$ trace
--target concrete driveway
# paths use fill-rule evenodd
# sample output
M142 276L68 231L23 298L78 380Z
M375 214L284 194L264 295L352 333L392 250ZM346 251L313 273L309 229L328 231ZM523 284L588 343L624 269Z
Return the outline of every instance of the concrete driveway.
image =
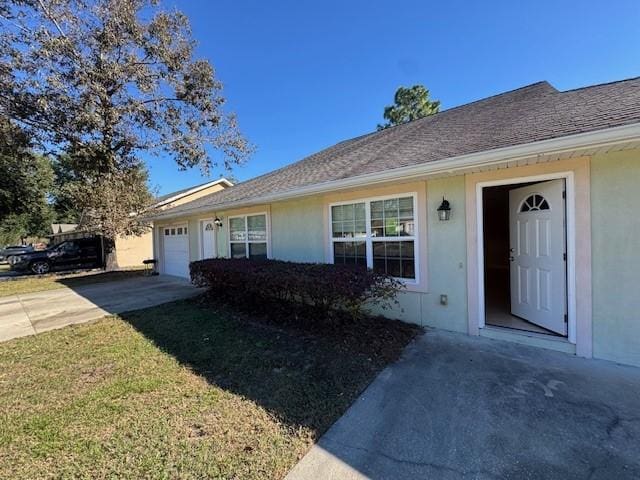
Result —
M560 353L493 340L431 330L410 346L401 360L384 371L344 415L321 439L288 475L286 480L333 479L525 479L640 479L640 369L599 361L582 359Z
M97 319L107 315L140 309L196 295L201 291L182 278L164 276L140 277L118 281L113 281L72 288L66 287L59 289L12 296L0 297L0 341L8 340L12 338L30 335L74 324L83 323Z

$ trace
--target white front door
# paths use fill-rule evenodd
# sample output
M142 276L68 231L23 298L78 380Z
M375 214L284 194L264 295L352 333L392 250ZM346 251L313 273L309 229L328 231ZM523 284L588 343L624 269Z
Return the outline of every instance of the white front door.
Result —
M530 322L562 335L567 335L566 310L565 210L565 201L563 197L565 186L563 179L538 183L509 191L511 313Z
M213 258L216 257L215 252L215 232L214 223L213 219L210 219L201 221L201 259Z

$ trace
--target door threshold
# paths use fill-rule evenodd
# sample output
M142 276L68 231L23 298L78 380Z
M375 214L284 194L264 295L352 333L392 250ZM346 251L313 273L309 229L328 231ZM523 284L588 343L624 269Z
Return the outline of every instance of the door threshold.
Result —
M507 341L568 353L575 354L575 344L570 343L567 337L555 336L552 335L513 329L506 327L486 325L479 330L479 335L484 337Z

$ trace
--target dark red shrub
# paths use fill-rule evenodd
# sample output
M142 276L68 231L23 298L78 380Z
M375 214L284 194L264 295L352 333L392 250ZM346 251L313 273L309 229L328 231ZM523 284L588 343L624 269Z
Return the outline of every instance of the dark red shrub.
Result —
M190 272L193 283L208 289L209 294L224 301L248 305L270 304L274 302L283 304L291 302L309 306L327 312L332 311L346 311L355 316L360 314L364 305L377 305L387 309L391 303L396 303L396 295L403 287L402 283L387 275L376 273L361 266L286 262L273 260L255 261L244 259L209 259L190 263Z

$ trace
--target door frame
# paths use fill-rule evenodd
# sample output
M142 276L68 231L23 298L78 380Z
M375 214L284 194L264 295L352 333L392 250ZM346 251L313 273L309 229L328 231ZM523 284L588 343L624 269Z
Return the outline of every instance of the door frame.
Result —
M203 218L198 218L198 250L199 260L204 260L204 254L203 247L204 249L203 232L202 227L204 222L210 221L214 224L213 237L213 241L214 257L211 258L218 258L218 247L217 232L214 221L214 217L207 217Z
M476 228L477 249L476 253L477 263L477 325L479 329L484 328L486 316L485 307L485 284L484 279L485 271L484 244L483 189L487 187L506 185L514 185L533 182L539 182L558 179L565 179L566 201L565 205L566 211L565 222L567 255L566 270L567 288L566 292L567 298L568 332L567 339L571 344L576 344L577 334L576 305L576 232L575 199L575 180L573 171L560 172L483 181L476 183Z

